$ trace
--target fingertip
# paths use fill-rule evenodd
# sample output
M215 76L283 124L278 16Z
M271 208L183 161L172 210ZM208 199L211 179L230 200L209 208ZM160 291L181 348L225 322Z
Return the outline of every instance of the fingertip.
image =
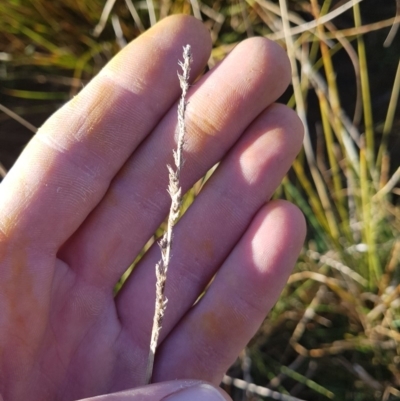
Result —
M205 27L204 23L191 15L181 14L176 15L172 15L165 18L159 22L160 27L164 29L173 29L182 34L191 41L186 44L190 44L193 49L200 48L204 51L207 51L208 55L211 53L212 45L211 36L209 30Z
M110 76L115 81L134 92L136 87L144 84L140 78L144 74L160 75L160 68L163 68L166 80L176 81L177 62L182 59L182 48L189 44L192 48L193 58L191 78L194 80L201 72L207 63L210 55L212 46L211 37L206 27L196 18L186 15L173 15L165 18L139 36L118 53L99 74Z
M269 199L275 189L279 186L280 182L289 169L301 149L303 141L303 126L301 121L297 115L293 110L282 104L275 103L270 106L259 115L249 128L238 146L240 153L240 170L246 181L250 184L259 185L267 179L271 189L265 199Z
M301 248L304 241L306 234L306 222L305 217L299 207L292 203L286 200L281 199L277 199L270 202L267 206L267 211L269 208L269 213L273 213L275 218L279 219L282 223L281 222L282 227L293 233L298 239L298 243Z
M212 385L207 382L200 382L192 387L188 387L184 389L171 394L165 398L160 401L229 401L230 399L226 393L222 390Z
M287 88L291 81L291 67L289 59L284 49L275 42L263 37L253 37L242 41L235 49L235 51L243 51L248 54L254 53L259 61L258 65L266 74L270 74L272 78L269 82L269 87L265 90L273 91L276 98L280 97Z
M273 200L264 206L259 212L253 222L256 231L252 245L255 265L262 271L266 267L270 268L276 266L287 269L287 275L291 272L297 259L303 245L306 234L306 223L304 215L297 206L285 200ZM270 262L276 258L276 264Z
M298 115L294 110L287 106L283 104L278 103L274 103L266 110L267 118L271 121L271 125L273 125L275 121L277 126L283 125L286 138L286 141L290 148L293 155L297 155L301 149L303 144L304 134L304 126L302 121Z

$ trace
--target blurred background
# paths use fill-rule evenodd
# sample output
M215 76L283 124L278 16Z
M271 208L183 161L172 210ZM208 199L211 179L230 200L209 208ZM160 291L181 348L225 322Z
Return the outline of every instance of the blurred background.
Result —
M224 378L223 386L235 400L400 400L400 185L400 108L398 102L400 87L400 0L158 0L0 0L0 176L4 176L28 141L45 119L73 96L126 44L165 16L176 13L192 14L206 25L211 32L213 47L209 68L227 55L239 41L252 36L264 36L276 41L287 50L292 63L293 77L292 84L280 100L297 110L306 128L304 148L275 196L288 199L298 205L306 216L308 224L308 236L298 263L279 301L254 338ZM185 197L185 209L194 199L201 185L200 181ZM131 269L121 279L121 285Z

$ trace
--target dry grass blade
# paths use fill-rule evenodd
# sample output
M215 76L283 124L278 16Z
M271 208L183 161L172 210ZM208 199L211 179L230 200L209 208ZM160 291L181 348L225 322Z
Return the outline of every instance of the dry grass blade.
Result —
M267 0L256 0L254 1L258 4L264 9L278 16L281 16L281 11L280 6ZM288 17L289 21L295 24L300 25L304 24L305 20L298 15L294 13L288 12Z
M240 7L243 21L246 29L247 35L247 37L253 37L254 35L254 31L252 27L251 21L249 20L249 16L243 0L239 0Z
M121 25L119 19L117 15L113 14L111 18L111 20L114 31L116 37L116 41L118 45L121 49L126 46L127 43L123 35L123 33Z
M157 21L156 18L154 4L152 0L146 0L149 16L151 26L155 25Z
M400 21L396 20L393 24L386 39L384 43L384 47L388 47L392 44L393 40L397 33L399 26ZM400 0L396 0L396 17L400 17Z
M115 4L116 0L107 0L107 1L104 7L99 21L93 31L93 36L98 38L104 29L107 22L107 20Z
M354 108L353 125L357 127L360 123L362 116L362 111L361 88L360 67L359 63L358 56L355 50L348 39L342 34L338 31L332 22L327 22L325 25L330 32L335 35L335 39L337 39L343 47L347 53L353 65L355 74L355 79L357 92L355 100Z
M331 12L317 19L303 24L299 26L294 28L288 29L288 31L278 32L268 37L273 40L277 40L285 38L289 35L292 36L308 31L326 23L327 22L332 20L346 11L350 9L355 5L363 1L364 0L352 0L337 8Z
M340 363L352 374L356 376L366 384L366 386L370 387L375 390L379 391L382 390L382 385L378 382L365 371L359 364L355 363L350 363L346 358L342 357L338 357L337 360Z
M0 163L0 175L3 179L6 176L7 172L7 171L1 162Z
M306 401L301 399L274 391L268 388L256 385L237 378L233 378L225 375L222 382L226 385L232 385L237 388L246 391L256 394L262 397L269 397L275 400L288 401Z
M4 62L8 62L12 61L12 57L11 54L4 52L0 52L0 61Z
M317 252L311 250L307 250L307 255L314 260L318 260L322 263L337 270L351 278L359 283L366 288L369 282L356 272L349 267L338 261L326 255L322 255Z
M196 0L190 0L191 6L192 6L193 14L197 19L201 21L202 20L200 6L198 1Z
M0 105L0 110L19 123L28 129L32 132L35 133L37 132L37 128L20 116L5 106L1 104Z
M352 36L361 35L389 27L400 22L400 15L396 16L388 19L373 23L351 28L345 29L340 30L339 32L343 35L347 37Z
M310 304L306 309L303 316L298 323L294 330L290 340L290 344L292 345L298 342L306 329L306 326L309 321L313 319L316 313L315 311L317 307L321 302L326 293L327 289L324 285L321 285L318 290L315 296Z
M125 2L130 13L140 32L144 32L145 29L138 13L132 1L133 0L125 0Z
M382 340L374 340L363 338L355 338L353 339L336 341L331 344L325 344L320 348L308 349L298 343L293 344L293 348L295 349L297 353L306 357L317 358L321 358L328 355L338 355L346 351L354 350L359 349L364 347L371 349L379 349L383 350L394 349L398 346L398 342L394 340L380 341Z
M392 176L382 189L376 194L374 195L374 199L376 199L384 196L391 192L400 180L400 167L399 167Z

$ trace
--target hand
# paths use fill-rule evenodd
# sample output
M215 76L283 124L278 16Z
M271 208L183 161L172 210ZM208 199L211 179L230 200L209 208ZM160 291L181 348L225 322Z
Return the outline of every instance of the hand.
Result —
M163 20L124 49L74 98L48 120L31 141L0 187L0 391L5 401L73 400L143 386L155 300L155 264L161 255L156 244L148 251L116 297L112 294L115 284L166 216L169 207L167 163L171 163L176 123L176 106L180 93L177 72L183 46L190 43L193 52L192 77L198 76L207 62L211 47L208 33L201 23L190 17L176 16ZM168 305L161 333L153 380L157 382L179 379L206 380L217 386L226 370L256 331L281 291L295 262L305 235L304 219L297 208L283 200L266 203L276 189L301 147L302 126L296 114L285 106L272 103L284 92L290 80L290 67L284 52L279 46L263 38L254 38L240 43L225 60L195 83L190 89L187 122L188 133L184 150L185 162L181 178L184 190L189 188L220 160L220 166L175 228L173 254L166 287ZM201 300L192 306L215 274L215 279Z

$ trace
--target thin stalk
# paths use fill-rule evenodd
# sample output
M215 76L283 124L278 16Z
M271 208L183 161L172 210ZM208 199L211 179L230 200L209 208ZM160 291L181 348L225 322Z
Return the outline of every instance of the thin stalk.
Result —
M313 211L319 223L323 228L326 233L332 238L332 236L329 223L320 198L319 197L305 173L302 164L296 159L293 165L293 169L299 182L306 194L308 198L309 204Z
M339 94L336 81L336 74L334 70L330 51L325 42L320 41L320 47L326 75L329 93L329 100L333 113L334 118L333 119L334 124L333 128L335 132L342 149L344 148L343 141L341 134L343 131L343 127L340 118L340 112L341 108ZM331 128L326 117L322 111L322 116L326 143L332 174L334 190L334 196L337 200L336 205L342 222L346 222L348 218L345 207L345 200L343 196L343 190L340 175L340 170L337 159L333 154L334 142ZM322 14L328 10L331 2L330 0L324 2L323 12L319 13L319 7L316 0L311 0L315 18L320 18ZM319 37L325 37L324 26L322 25L318 25Z
M367 257L368 273L364 271L364 277L368 277L369 285L371 289L374 287L374 283L378 282L381 276L381 269L377 255L377 251L375 241L374 225L373 222L372 213L373 201L371 195L370 184L368 180L368 172L366 151L363 145L360 150L360 179L361 199L363 222L363 239L367 246Z
M169 173L169 182L168 191L171 198L171 203L166 231L159 243L161 251L161 259L156 265L156 296L155 311L151 336L150 347L146 372L145 383L150 384L152 377L155 354L166 308L167 300L164 294L168 268L170 263L173 234L173 228L179 216L182 202L182 190L180 184L180 176L183 163L183 159L182 154L186 129L185 122L185 115L187 104L186 97L189 84L190 64L192 60L190 45L186 45L183 49L183 62L179 61L179 65L182 69L182 75L178 73L179 80L182 93L178 107L178 136L177 149L173 151L175 170L169 165L167 166Z
M369 80L365 46L363 37L360 35L357 39L358 51L360 67L360 71L362 94L364 117L365 130L366 152L367 162L370 167L374 158L375 151L374 148L374 139L373 120L371 100ZM360 9L358 4L354 4L353 12L354 14L355 27L358 28L362 26Z
M317 168L311 142L306 116L306 110L296 60L296 50L294 45L292 36L290 34L290 28L288 16L287 0L280 0L279 2L281 10L282 21L288 53L292 69L292 81L296 104L296 109L298 114L304 125L304 147L305 153L316 188L320 199L324 207L328 222L330 234L334 238L335 242L339 242L339 232L329 199L323 180Z
M377 166L380 166L384 154L386 153L388 136L392 129L398 102L400 89L400 59L399 61L396 74L394 82L391 96L384 125L381 145L379 151L377 159Z

